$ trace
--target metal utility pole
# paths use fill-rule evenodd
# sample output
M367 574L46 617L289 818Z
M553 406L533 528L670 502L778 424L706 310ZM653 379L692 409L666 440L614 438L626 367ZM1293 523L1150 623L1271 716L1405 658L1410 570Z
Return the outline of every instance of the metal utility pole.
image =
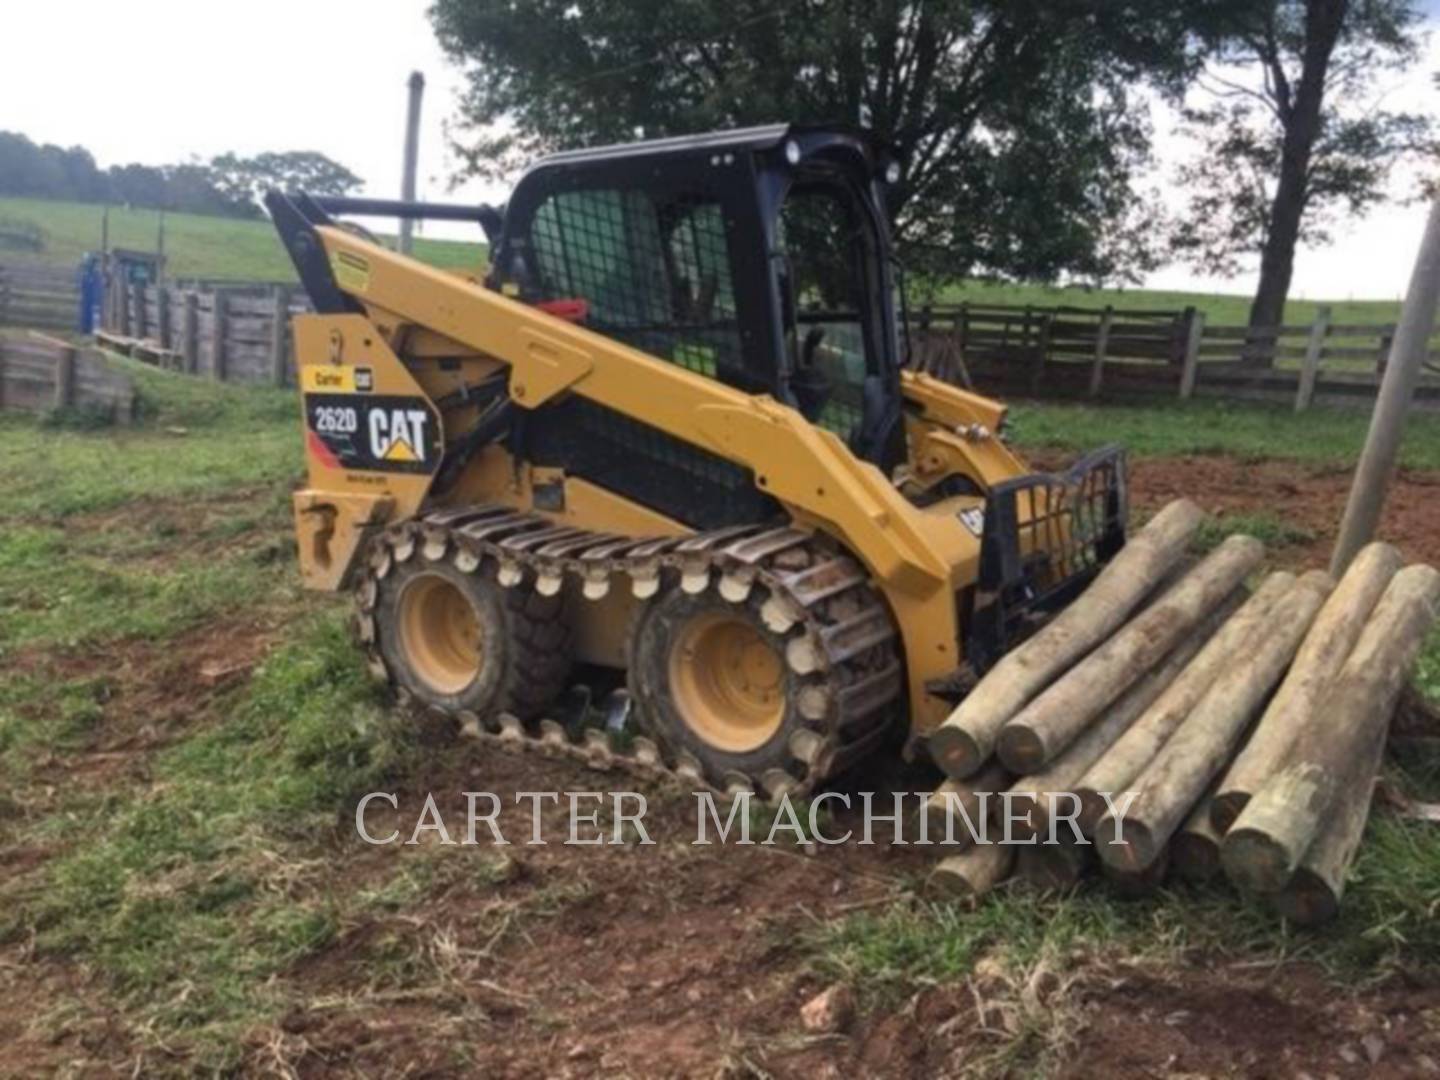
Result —
M422 73L417 70L410 75L408 82L409 95L404 150L402 189L401 197L403 201L412 202L416 200L416 179L418 159L420 113L425 80ZM411 252L413 244L413 220L406 218L399 221L399 251L407 254Z
M1437 302L1440 298L1440 197L1432 205L1371 420L1366 443L1355 474L1330 569L1338 578L1356 554L1375 535L1387 488L1395 467L1405 419L1436 323Z

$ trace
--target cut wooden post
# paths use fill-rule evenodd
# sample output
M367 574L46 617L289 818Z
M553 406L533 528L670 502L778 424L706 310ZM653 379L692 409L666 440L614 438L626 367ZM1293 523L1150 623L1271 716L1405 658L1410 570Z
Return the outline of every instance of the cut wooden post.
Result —
M1089 386L1089 396L1093 398L1099 395L1102 384L1104 366L1114 312L1113 306L1107 305L1102 315L1098 326L1092 367Z
M1401 554L1389 544L1373 543L1361 551L1319 613L1278 692L1267 707L1252 736L1222 779L1213 802L1214 824L1221 834L1227 832L1255 790L1282 767L1295 741L1323 706L1327 693L1351 653L1370 614L1401 565Z
M278 286L272 289L272 299L273 311L269 342L272 380L276 386L286 386L288 363L289 291L285 286Z
M1322 305L1318 307L1310 332L1302 365L1294 408L1296 412L1302 412L1308 409L1312 401L1325 341L1328 334L1332 311L1329 306Z
M1120 896L1130 899L1138 899L1154 895L1164 884L1173 861L1172 850L1168 847L1161 850L1148 866L1138 871L1123 870L1108 863L1101 862L1103 876L1107 882Z
M966 781L947 779L934 791L927 794L917 815L924 822L925 836L932 842L954 843L960 846L974 841L974 833L984 829L989 806L1011 781L1011 777L997 761Z
M933 758L948 775L961 779L972 774L991 757L1000 728L1055 677L1115 630L1178 562L1203 519L1201 509L1187 500L1178 500L1166 506L1124 546L1080 597L1035 635L1002 658L929 738L928 745Z
M1186 636L1165 660L1133 686L1044 770L1016 780L1008 790L1012 813L1024 814L1023 836L1039 835L1048 831L1053 794L1070 794L1083 775L1160 696L1181 673L1205 644L1246 598L1244 590L1236 590L1194 633Z
M1367 623L1355 648L1326 697L1324 707L1295 741L1286 766L1259 788L1224 837L1221 852L1225 873L1236 886L1260 893L1277 893L1287 884L1336 803L1337 795L1369 781L1362 775L1375 741L1383 739L1399 693L1440 607L1440 574L1428 566L1416 565L1397 572Z
M1264 554L1264 544L1252 537L1233 534L1152 604L1032 701L1001 728L996 751L1005 766L1020 775L1041 768L1069 745L1100 712L1161 660L1259 566Z
M1095 839L1101 859L1120 870L1137 873L1153 863L1211 783L1219 775L1265 697L1279 681L1333 584L1323 571L1313 571L1301 577L1248 638L1223 682L1215 683L1140 776L1135 796L1119 815L1110 810L1095 829Z
M1276 603L1291 590L1296 580L1293 574L1279 572L1271 574L1235 615L1228 619L1154 704L1086 772L1074 789L1081 800L1080 825L1087 836L1092 835L1108 808L1103 793L1118 797L1132 785L1214 684L1237 663L1249 639L1262 624Z
M213 378L223 381L227 379L226 333L227 311L228 302L226 291L216 288L212 294L212 330L211 337L212 359L211 374Z
M984 895L1009 876L1014 863L1015 846L991 843L973 845L959 854L946 857L939 862L929 877L928 886L937 895L951 899L974 899Z
M1202 883L1212 880L1220 874L1221 868L1219 851L1221 838L1211 820L1211 799L1203 798L1173 839L1171 845L1171 863L1180 878L1196 883Z
M56 349L55 369L54 408L63 409L72 407L75 403L76 348L71 345Z
M1375 783L1387 742L1383 736L1373 740L1357 783L1339 793L1336 803L1301 862L1283 889L1272 897L1276 911L1297 924L1312 926L1329 922L1338 915L1349 868L1362 840L1375 792Z
M1199 352L1203 338L1206 317L1203 311L1196 310L1191 318L1186 344L1179 393L1180 399L1189 399L1193 394L1196 383L1198 371Z
M1063 835L1057 844L1040 843L1018 847L1014 871L1016 880L1041 890L1062 891L1078 884L1095 862L1094 846L1090 844L1077 842L1072 835Z
M199 366L199 328L198 295L192 290L187 290L184 295L182 314L182 351L185 372L195 375Z

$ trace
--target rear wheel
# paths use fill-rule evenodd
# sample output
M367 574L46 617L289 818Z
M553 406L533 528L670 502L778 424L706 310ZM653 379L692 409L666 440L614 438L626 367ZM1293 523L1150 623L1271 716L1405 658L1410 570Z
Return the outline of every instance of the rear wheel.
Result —
M378 584L375 612L376 639L379 653L393 682L420 702L452 713L471 712L487 719L506 711L526 719L537 715L563 689L570 665L570 631L562 596L545 597L526 587L504 588L494 579L493 568L484 563L469 573L445 559L432 561L418 556L393 567Z

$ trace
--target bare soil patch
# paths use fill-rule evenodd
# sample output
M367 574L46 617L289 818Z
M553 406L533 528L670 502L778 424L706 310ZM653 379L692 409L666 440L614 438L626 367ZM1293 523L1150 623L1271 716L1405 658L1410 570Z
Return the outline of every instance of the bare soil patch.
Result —
M1248 462L1229 457L1195 456L1182 458L1142 459L1131 463L1132 505L1141 512L1150 512L1176 498L1187 497L1216 515L1267 514L1312 534L1313 540L1271 551L1275 560L1306 566L1326 565L1350 489L1350 469L1276 461ZM1392 484L1379 532L1380 537L1397 545L1408 560L1440 565L1440 473L1401 468Z

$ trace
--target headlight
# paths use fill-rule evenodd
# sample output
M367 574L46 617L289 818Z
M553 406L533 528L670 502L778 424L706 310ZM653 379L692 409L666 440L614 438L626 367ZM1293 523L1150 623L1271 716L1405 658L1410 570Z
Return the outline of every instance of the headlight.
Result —
M884 177L885 181L892 185L898 183L902 175L902 171L900 163L896 160L892 160L885 166Z
M799 145L795 140L791 139L786 141L784 145L784 155L786 160L790 165L794 166L799 164L801 157L801 151Z

